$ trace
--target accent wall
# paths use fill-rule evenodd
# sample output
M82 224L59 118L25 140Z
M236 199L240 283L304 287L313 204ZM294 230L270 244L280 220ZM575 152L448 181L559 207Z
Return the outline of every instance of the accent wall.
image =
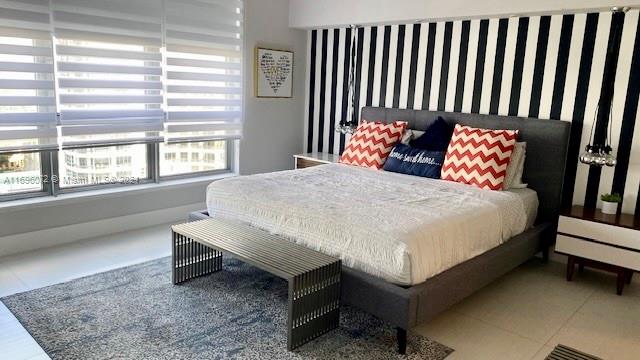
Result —
M507 115L536 118L545 121L565 120L571 122L571 140L565 180L564 204L597 204L601 192L618 192L624 195L623 212L640 213L638 194L640 186L640 126L636 126L640 88L640 42L638 9L625 14L618 62L612 112L611 142L619 160L615 168L603 168L600 174L589 171L589 167L578 163L578 156L588 142L602 85L603 72L612 19L610 12L481 19L361 27L357 29L356 66L356 107L373 106L437 110L455 112ZM304 145L306 151L340 153L349 137L335 132L335 127L347 114L348 70L351 47L351 28L308 30L307 77L307 90Z

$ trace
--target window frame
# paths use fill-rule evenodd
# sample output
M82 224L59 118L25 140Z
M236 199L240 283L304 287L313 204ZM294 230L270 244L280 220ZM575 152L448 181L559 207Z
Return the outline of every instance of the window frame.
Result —
M58 149L40 150L40 175L49 181L41 183L40 191L29 191L0 195L0 203L33 198L55 196L68 193L78 193L111 188L134 187L145 184L192 178L207 177L224 174L238 173L238 165L239 139L230 138L219 140L207 140L211 141L224 141L226 145L226 168L213 170L190 172L180 174L160 176L160 168L162 159L160 159L160 143L147 143L147 178L136 184L107 184L83 185L64 188L59 187L59 178ZM240 114L241 122L244 123L245 111L245 91L247 77L246 56L252 56L246 53L246 40L245 31L246 5L243 0L240 5L242 9L240 56ZM55 92L57 98L58 88L58 80L54 74ZM52 59L54 66L57 70L55 51ZM187 143L203 142L201 140L183 141ZM60 115L58 104L56 104L56 112ZM54 38L50 46L55 49ZM163 55L163 65L166 60L166 55ZM167 71L163 66L163 77ZM164 109L165 117L168 110Z
M53 194L54 196L58 194L75 193L85 191L96 190L129 186L133 186L152 183L155 182L153 175L154 172L151 166L155 166L155 162L151 161L149 153L153 150L153 144L146 144L147 150L146 162L147 166L147 174L146 178L142 179L136 184L119 183L109 184L95 184L71 186L64 188L60 187L60 182L58 181L54 183ZM52 151L52 163L55 174L57 174L59 179L59 161L58 151ZM96 147L87 147L91 149Z
M157 183L168 181L191 178L205 177L235 172L235 157L237 141L233 140L217 140L224 141L226 146L226 168L213 170L191 172L172 175L160 176L160 168L162 159L160 159L160 143L152 143L146 144L147 148L146 165L147 163L147 178L141 180L135 184L118 183L114 184L98 184L73 186L61 188L59 182L60 177L59 166L59 150L40 151L40 174L43 179L47 179L46 182L41 183L41 190L37 191L28 191L10 194L0 195L0 202L6 202L39 197L54 196L61 194L78 193L95 190L126 187L134 187L139 185Z
M200 176L208 176L221 174L235 172L234 164L236 141L227 139L229 140L209 140L212 141L221 141L225 142L226 150L226 168L222 169L199 171L180 174L169 175L161 176L159 175L160 167L160 162L158 162L158 177L159 181L165 181L182 179ZM157 143L157 158L161 161L159 154L159 149L160 145ZM185 143L210 142L208 141L190 141Z
M10 194L4 194L0 195L0 202L18 200L46 196L50 196L52 193L52 181L53 183L51 164L51 159L48 151L39 151L40 161L40 175L41 179L47 179L47 182L41 182L41 189L39 190L19 192ZM14 154L13 152L8 154Z

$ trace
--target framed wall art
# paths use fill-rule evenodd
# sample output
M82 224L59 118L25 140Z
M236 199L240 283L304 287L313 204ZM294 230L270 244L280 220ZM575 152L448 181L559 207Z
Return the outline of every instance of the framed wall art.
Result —
M294 53L290 51L264 48L256 47L255 56L255 82L255 96L261 98L291 98L292 94Z

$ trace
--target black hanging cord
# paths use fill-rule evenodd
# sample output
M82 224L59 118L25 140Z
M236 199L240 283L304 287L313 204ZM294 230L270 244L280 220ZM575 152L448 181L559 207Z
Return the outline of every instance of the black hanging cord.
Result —
M337 132L343 132L341 133L351 132L357 125L355 118L355 112L354 108L355 100L355 69L356 65L357 31L357 26L353 25L351 27L351 37L350 41L351 45L350 61L349 66L348 90L347 99L346 98L348 104L347 111L348 112L344 119L339 122L339 125L336 129Z
M609 113L609 126L605 148L606 148L608 153L613 150L612 149L611 145L612 129L613 116L613 112L612 109ZM612 93L612 101L615 94L615 89Z
M589 141L587 147L590 148L593 141L594 131L595 125L597 121L597 116L599 109L599 103L596 107L596 111L594 112L594 116L591 127Z
M357 36L357 27L353 25L352 30L352 41L351 52L350 75L350 83L349 83L351 103L350 105L351 113L349 124L355 127L356 125L355 103L355 79L356 57L356 45L358 37Z
M602 88L598 104L597 119L593 136L593 142L592 144L594 148L605 149L609 144L610 128L612 117L611 111L619 51L621 41L622 29L625 18L625 9L613 8L611 31L608 43L602 82Z

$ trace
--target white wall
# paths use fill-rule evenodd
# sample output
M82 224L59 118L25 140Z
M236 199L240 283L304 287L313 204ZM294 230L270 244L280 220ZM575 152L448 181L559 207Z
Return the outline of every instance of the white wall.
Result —
M304 127L306 32L302 30L290 29L288 25L289 0L245 0L245 109L243 137L240 143L239 163L241 174L247 174L289 169L293 167L292 155L302 151ZM253 80L254 76L254 52L256 46L294 51L293 97L289 99L259 99L254 96Z
M490 17L526 14L568 12L589 9L596 9L603 10L615 6L625 6L640 7L640 0L443 0L334 0L290 0L289 26L297 28L311 28L334 27L352 24L406 23L418 20L431 20Z
M293 168L292 155L302 151L304 128L304 87L305 77L306 31L288 28L288 0L245 0L245 38L244 115L245 119L244 134L239 147L239 170L241 174L265 172ZM18 207L0 209L0 256L41 247L46 247L91 237L185 219L189 211L204 208L205 190L210 180L169 187L150 188L146 190L108 194L82 199L65 200L47 204L22 205ZM293 50L295 54L293 98L284 100L272 99L258 99L253 96L253 69L254 49L256 45Z
M66 194L51 201L51 198L39 198L32 201L19 201L13 204L4 203L0 210L0 256L76 241L83 239L152 226L165 223L186 220L188 212L204 208L204 193L209 181L200 181L181 184L159 186L152 184L120 189L116 192L96 191L89 196L79 197L75 194Z

